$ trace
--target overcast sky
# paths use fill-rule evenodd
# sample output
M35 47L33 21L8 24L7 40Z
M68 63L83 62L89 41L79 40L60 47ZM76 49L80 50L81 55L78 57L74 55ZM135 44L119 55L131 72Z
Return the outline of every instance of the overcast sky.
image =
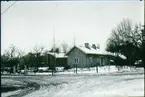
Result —
M2 20L1 25L2 48L2 52L6 49L12 44L21 49L26 51L26 52L33 48L35 45L39 45L43 46L48 50L52 47L53 43L53 30L55 33L56 43L58 47L64 40L69 46L73 46L74 39L73 34L74 32L75 34L76 44L79 45L84 44L85 42L97 44L98 42L100 45L101 50L105 50L106 41L110 34L112 28L116 27L116 26L123 18L127 18L131 19L134 23L139 23L143 24L144 20L144 6L143 2L137 1L133 2L129 1L128 2L122 1L107 1L96 1L76 2L70 1L72 2L52 1L39 2L33 1L26 1L28 2L17 1L12 7L3 14L2 13L1 20ZM1 4L1 13L15 1L3 2Z

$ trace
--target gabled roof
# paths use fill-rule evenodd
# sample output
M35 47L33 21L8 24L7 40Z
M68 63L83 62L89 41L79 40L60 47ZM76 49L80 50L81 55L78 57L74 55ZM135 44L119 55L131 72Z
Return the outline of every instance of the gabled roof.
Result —
M97 49L91 48L89 49L83 46L74 46L71 50L66 53L67 56L74 48L80 49L79 50L86 54L92 54L105 55L112 54L108 52L103 52Z
M77 48L84 52L86 54L91 54L104 55L110 55L112 53L106 52L105 51L103 52L98 49L90 48L89 49L83 46L77 46Z
M66 53L67 56L74 48L80 49L78 50L82 51L84 54L88 54L101 55L106 55L117 56L113 53L112 53L105 51L103 52L98 49L95 49L90 47L90 49L87 48L83 46L74 46L71 50ZM125 59L126 57L122 55L118 55L122 58Z

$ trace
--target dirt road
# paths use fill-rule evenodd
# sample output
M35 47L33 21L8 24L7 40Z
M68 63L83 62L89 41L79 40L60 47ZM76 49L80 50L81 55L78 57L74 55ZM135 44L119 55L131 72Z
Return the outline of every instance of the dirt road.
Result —
M109 96L107 95L119 95L122 97L124 97L128 95L130 96L134 96L138 95L143 96L144 94L144 75L143 73L127 74L120 73L116 74L110 74L98 75L92 74L86 75L82 74L74 75L64 75L46 76L41 75L37 76L1 76L1 80L2 84L1 89L2 87L2 97L94 97L99 95L101 97L106 97L105 95Z

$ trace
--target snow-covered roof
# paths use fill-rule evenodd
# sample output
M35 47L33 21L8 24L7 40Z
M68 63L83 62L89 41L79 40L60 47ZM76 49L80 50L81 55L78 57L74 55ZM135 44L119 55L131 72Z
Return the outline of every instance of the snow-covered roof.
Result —
M93 54L106 55L114 55L112 53L104 51L98 50L100 49L95 49L90 47L89 49L83 46L75 46L86 54Z
M66 58L67 56L63 53L55 53L56 58ZM53 52L49 52L47 53L54 56L54 53Z
M110 52L104 51L98 50L100 49L95 49L91 47L89 48L84 47L86 46L74 46L68 53L75 47L77 48L86 54L90 54L103 55L107 55L116 56L116 54ZM119 57L123 58L121 59L125 59L127 58L123 55L119 54Z

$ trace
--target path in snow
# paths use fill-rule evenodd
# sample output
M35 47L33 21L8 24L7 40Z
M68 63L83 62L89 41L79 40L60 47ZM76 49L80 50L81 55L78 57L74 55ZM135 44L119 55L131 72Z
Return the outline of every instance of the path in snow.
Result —
M85 74L71 75L66 75L46 76L41 75L33 76L3 76L1 77L2 81L2 85L6 85L4 84L10 85L14 84L16 85L19 83L20 86L20 83L26 86L25 88L16 90L17 91L4 92L2 93L2 97L23 97L21 96L28 97L97 97L95 96L104 97L107 95L107 96L116 97L121 96L119 97L133 96L140 95L138 96L143 96L144 94L144 75L143 73L137 74L115 73L117 74L106 74L102 75L92 74L83 75ZM12 81L7 81L10 80Z

